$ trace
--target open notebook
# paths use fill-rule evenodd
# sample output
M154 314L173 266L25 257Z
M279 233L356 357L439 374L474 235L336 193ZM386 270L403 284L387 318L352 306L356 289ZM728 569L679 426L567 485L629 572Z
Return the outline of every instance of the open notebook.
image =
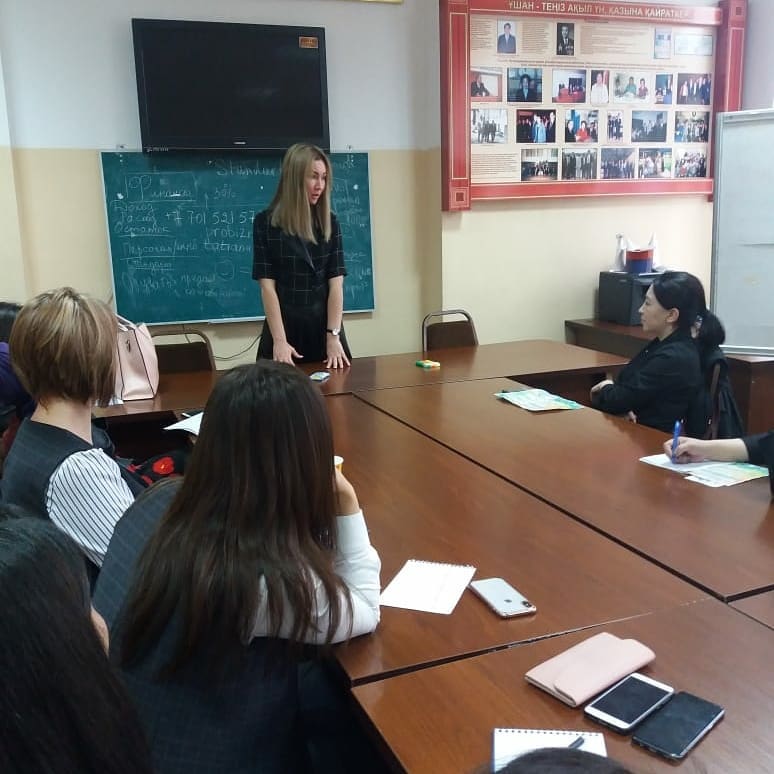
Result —
M457 565L411 559L407 561L403 567L383 591L380 600L381 605L450 615L475 572L476 567L465 565Z
M497 772L515 758L522 754L533 750L552 747L568 747L580 737L584 740L579 749L607 757L607 752L603 733L581 731L521 729L517 728L495 728L493 732L493 756L492 771Z

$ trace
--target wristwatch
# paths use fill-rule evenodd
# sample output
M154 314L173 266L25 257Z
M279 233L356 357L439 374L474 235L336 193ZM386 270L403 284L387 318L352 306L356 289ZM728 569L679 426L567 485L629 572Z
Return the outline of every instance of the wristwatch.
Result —
M337 328L327 328L326 331L332 335L337 337L340 333L340 328L336 327Z

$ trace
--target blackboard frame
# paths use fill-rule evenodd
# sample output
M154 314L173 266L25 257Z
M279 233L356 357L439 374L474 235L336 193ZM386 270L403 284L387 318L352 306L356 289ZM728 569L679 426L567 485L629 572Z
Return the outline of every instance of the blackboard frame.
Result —
M101 153L102 179L113 294L119 315L152 325L180 325L190 323L232 323L264 319L258 283L252 279L252 217L269 204L279 178L280 157L249 153L177 153L151 154L123 151ZM332 202L342 228L348 276L345 280L345 314L375 310L375 298L370 200L370 167L367 153L331 153L333 172Z

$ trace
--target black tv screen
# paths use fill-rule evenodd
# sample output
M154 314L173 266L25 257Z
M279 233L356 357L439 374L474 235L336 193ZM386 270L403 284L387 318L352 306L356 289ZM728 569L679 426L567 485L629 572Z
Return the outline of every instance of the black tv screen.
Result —
M139 19L132 19L142 145L144 151L189 150L243 150L282 152L295 142L309 142L329 150L326 65L324 28Z

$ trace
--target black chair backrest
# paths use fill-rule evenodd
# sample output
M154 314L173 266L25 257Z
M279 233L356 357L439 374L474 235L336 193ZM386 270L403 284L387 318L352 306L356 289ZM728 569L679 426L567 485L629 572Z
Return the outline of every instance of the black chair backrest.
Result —
M703 364L706 389L706 426L704 434L704 439L731 438L737 438L745 434L744 424L733 394L733 390L728 373L728 363L722 351L717 347L705 357Z
M196 330L189 330L181 332L166 332L154 334L154 339L161 336L196 336L200 340L164 344L160 344L154 341L157 355L160 374L183 373L197 371L210 371L215 370L215 364L210 342L204 333Z
M429 351L437 349L467 346L474 346L478 344L478 340L473 319L469 313L461 309L454 309L430 313L423 318L422 329L423 351ZM449 315L461 315L466 319L460 320L430 322L434 317L442 318Z

